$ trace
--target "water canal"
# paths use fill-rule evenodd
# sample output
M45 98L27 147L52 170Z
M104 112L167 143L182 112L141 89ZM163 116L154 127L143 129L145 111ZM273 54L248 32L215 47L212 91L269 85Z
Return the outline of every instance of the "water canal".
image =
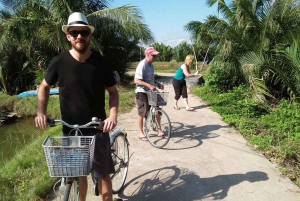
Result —
M15 153L38 136L43 134L43 130L39 129L35 127L34 118L17 118L16 120L10 123L1 125L0 128L0 165L2 165L6 161L15 155Z

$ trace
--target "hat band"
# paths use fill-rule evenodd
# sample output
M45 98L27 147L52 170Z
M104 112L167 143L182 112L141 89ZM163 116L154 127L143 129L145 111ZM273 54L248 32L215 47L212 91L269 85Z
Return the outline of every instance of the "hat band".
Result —
M82 21L75 21L70 23L67 25L80 24L88 25L88 24Z

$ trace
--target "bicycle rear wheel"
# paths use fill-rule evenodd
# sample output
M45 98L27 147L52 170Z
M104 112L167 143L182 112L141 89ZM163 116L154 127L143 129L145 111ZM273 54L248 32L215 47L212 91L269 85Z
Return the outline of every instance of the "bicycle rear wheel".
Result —
M126 135L125 133L119 133L113 140L112 147L111 145L112 152L112 156L114 164L115 172L114 174L111 174L112 184L112 189L114 194L118 193L122 188L126 179L128 170L129 160L129 149L127 140Z
M169 142L171 135L171 124L168 116L166 112L161 109L151 108L152 109L148 112L144 125L145 133L151 145L157 148L162 148ZM164 135L159 137L158 132L159 128L163 131Z
M78 201L79 199L79 182L78 178L76 178L72 179L73 180L67 182L64 194L63 201Z

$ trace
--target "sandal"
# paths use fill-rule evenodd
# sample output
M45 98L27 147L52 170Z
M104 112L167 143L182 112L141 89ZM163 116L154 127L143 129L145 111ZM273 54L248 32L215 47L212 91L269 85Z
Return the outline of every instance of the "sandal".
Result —
M175 107L174 105L174 109L179 110L181 109L176 105Z
M138 138L142 141L148 141L147 137L140 137Z
M188 111L193 111L194 109L195 108L189 107L185 109Z

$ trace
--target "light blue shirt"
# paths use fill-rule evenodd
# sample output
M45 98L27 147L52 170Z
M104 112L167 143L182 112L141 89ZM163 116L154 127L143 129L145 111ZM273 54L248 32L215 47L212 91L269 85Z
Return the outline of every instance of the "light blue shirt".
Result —
M154 85L154 67L152 64L148 64L144 58L138 65L136 69L135 78L138 79L142 80L153 85ZM149 90L150 90L149 88L144 86L138 85L136 85L137 87L135 92L141 92L145 93Z

